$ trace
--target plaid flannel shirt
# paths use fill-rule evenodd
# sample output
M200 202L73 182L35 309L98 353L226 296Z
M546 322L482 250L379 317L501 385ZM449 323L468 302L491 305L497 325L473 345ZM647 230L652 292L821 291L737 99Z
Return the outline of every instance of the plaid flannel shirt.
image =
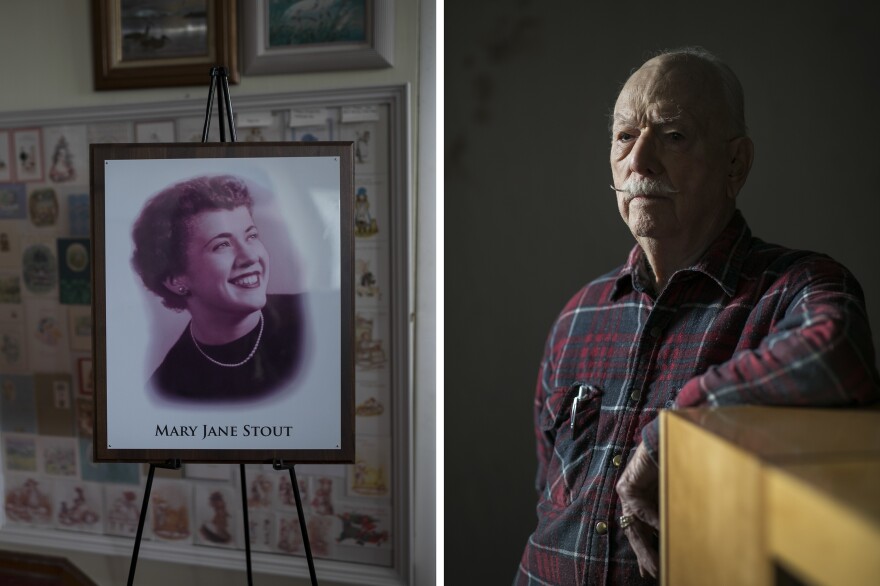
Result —
M622 514L615 485L631 454L642 440L656 461L658 445L658 411L664 408L751 403L770 405L851 406L875 401L880 393L871 335L861 287L849 271L825 255L788 249L755 239L739 211L695 266L676 272L656 300L648 292L643 251L636 245L625 265L588 284L570 300L551 329L540 370L534 406L537 443L538 526L528 540L514 584L545 585L654 584L654 579L641 579L633 552L616 519Z

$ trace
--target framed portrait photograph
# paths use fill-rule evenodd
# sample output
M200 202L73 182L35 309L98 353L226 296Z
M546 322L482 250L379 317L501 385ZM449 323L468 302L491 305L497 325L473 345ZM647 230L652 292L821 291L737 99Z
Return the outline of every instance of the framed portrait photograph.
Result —
M372 69L392 67L394 58L394 0L322 0L318 2L307 2L299 0L253 0L242 13L242 61L244 74L252 75L341 70Z
M354 337L353 146L351 142L277 143L135 144L91 145L94 306L95 457L97 461L274 462L349 463L354 459Z
M92 0L94 71L94 86L96 90L203 85L210 84L210 67L225 66L229 83L238 83L236 20L237 0Z

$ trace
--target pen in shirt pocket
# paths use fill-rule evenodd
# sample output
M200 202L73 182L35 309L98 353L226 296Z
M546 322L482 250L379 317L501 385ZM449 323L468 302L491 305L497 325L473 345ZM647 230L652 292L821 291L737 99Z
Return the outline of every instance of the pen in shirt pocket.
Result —
M579 401L589 398L591 393L595 392L594 386L581 384L578 389L578 394L573 399L571 414L570 428L574 429L575 422Z

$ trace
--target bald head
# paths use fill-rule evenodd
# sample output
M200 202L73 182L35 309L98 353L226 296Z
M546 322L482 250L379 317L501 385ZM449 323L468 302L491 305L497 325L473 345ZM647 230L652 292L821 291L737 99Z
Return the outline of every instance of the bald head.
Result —
M621 91L618 102L625 92L636 92L645 99L658 95L674 95L686 99L707 125L712 124L728 138L748 135L744 112L744 98L741 84L732 69L711 53L701 48L688 47L659 53L633 72Z

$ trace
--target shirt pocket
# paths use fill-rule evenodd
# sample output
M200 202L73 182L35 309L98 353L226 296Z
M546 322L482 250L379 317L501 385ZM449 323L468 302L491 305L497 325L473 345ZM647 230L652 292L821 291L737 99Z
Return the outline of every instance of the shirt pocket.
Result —
M548 467L544 497L556 506L567 506L584 483L584 477L588 469L595 445L601 407L601 398L602 392L598 387L584 383L576 383L567 387L557 388L546 398L540 421L541 431L554 447Z

